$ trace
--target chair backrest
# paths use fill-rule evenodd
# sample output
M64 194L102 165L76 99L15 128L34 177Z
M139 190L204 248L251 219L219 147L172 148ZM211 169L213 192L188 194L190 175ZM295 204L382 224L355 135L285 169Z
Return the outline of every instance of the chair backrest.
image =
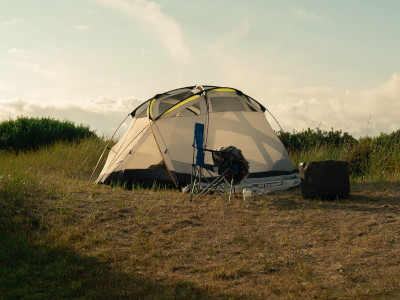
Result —
M196 164L199 165L204 165L204 158L205 154L203 149L204 139L204 124L198 123L196 123L195 122L193 148L197 149L196 160Z

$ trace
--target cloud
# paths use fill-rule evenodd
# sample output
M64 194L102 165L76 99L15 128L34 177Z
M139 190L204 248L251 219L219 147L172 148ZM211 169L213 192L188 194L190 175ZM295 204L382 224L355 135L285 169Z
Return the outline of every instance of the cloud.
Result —
M263 96L256 99L263 103L279 121L284 130L288 131L319 127L326 130L332 129L346 131L356 136L375 136L383 132L392 132L400 129L400 74L394 73L388 81L375 87L361 90L352 90L340 91L327 87L307 87L296 89L291 89L290 78L275 76L264 76L261 80L287 90L286 94L293 96L292 100L282 98L283 94L277 100L270 95L278 95L278 91L273 89L258 90ZM117 100L102 97L77 103L56 101L39 104L37 102L18 99L0 100L0 120L11 118L22 115L31 116L47 116L59 119L66 119L79 123L87 124L99 134L105 134L110 136L125 116L142 103L134 98L122 98ZM266 115L274 129L279 129L273 119ZM243 92L256 91L251 88ZM118 133L122 134L127 125Z
M5 84L0 84L0 92L10 92L14 90L9 86Z
M7 51L8 56L2 62L9 64L26 71L33 72L40 75L50 78L55 78L72 77L77 72L61 62L54 62L46 58L40 56L35 53L27 51L23 49L16 48L12 48Z
M77 31L88 31L90 28L88 26L80 25L76 25L75 27L74 25L74 30Z
M285 130L301 130L309 127L314 128L342 130L346 131L357 136L362 136L367 135L374 136L378 135L382 132L392 132L400 129L400 75L396 73L391 76L388 82L373 88L362 90L348 90L343 92L337 96L322 100L317 97L306 96L301 99L284 102L270 106L271 112L276 116Z
M16 18L13 18L9 20L3 22L4 25L12 27L17 25L20 21L20 20Z
M141 103L143 103L133 98L124 98L116 100L101 97L97 99L84 101L79 103L57 102L38 104L34 102L18 99L6 99L0 100L0 120L5 120L19 116L44 117L50 117L62 120L69 120L79 124L83 124L88 125L100 135L110 136L114 131L122 120ZM127 124L120 129L119 134L123 133L127 126Z
M251 24L247 23L241 23L235 28L234 28L229 32L222 36L218 38L218 40L211 45L208 46L209 51L211 55L216 54L220 54L215 52L225 52L224 48L228 48L229 44L237 42L240 38L244 36L249 32L251 28Z
M275 63L266 55L258 60L256 55L248 53L240 54L233 45L238 44L241 38L247 31L243 25L224 36L210 47L207 58L211 63L212 67L208 72L218 79L218 84L238 88L260 102L271 111L281 124L285 130L300 130L309 128L314 128L342 130L346 131L357 136L370 135L378 135L382 132L391 132L400 129L400 75L396 73L385 83L376 86L358 90L353 89L341 90L331 86L318 86L314 85L302 86L297 86L296 81L277 68ZM272 126L277 130L278 127L273 119L269 118ZM248 58L253 56L254 60Z
M185 43L182 30L177 22L173 17L166 14L162 11L162 6L154 2L147 0L135 0L131 1L125 0L94 0L104 4L127 15L137 22L139 22L146 27L146 31L148 30L159 40L164 43L170 53L175 59L185 62L191 60L191 54Z
M31 58L27 53L25 50L17 48L12 48L8 50L7 53L14 57L14 58L27 59Z
M296 17L300 19L312 21L316 21L319 22L323 20L322 16L312 13L308 12L303 9L299 8L295 8L291 10L291 15Z
M338 93L340 92L335 89L335 88L327 86L309 86L305 87L296 89L293 89L287 92L287 95L297 98L302 97L307 97L326 98L334 96Z
M262 69L265 64L268 68L269 62L268 57L263 57L263 60L253 60L252 56L247 53L241 54L237 53L235 45L240 44L240 38L244 36L251 27L243 23L239 28L234 29L229 33L221 38L208 48L207 58L210 62L211 66L208 73L218 79L218 85L230 86L240 89L245 93L250 93L250 96L265 102L276 101L280 99L288 97L287 92L289 87L291 88L292 82L291 78L283 75L268 73Z

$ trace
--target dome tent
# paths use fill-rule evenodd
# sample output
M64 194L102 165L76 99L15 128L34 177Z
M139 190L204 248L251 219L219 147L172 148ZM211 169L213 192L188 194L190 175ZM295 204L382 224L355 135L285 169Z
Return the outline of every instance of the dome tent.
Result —
M250 165L249 174L243 185L267 183L296 172L284 147L269 124L264 114L266 109L255 100L236 89L213 86L192 86L174 90L157 95L142 104L131 112L132 121L128 129L119 141L112 147L106 162L96 182L104 183L121 182L129 184L134 182L145 183L157 182L161 184L170 184L182 186L190 183L192 167L193 151L194 123L205 123L205 147L209 149L218 149L232 145L241 150L244 156ZM211 155L205 159L212 163Z

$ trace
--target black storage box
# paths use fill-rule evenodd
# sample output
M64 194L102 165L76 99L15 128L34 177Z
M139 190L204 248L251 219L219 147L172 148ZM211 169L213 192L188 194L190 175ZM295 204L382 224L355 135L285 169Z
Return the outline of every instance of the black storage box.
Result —
M312 198L329 199L344 198L350 194L349 169L348 163L343 161L322 161L320 162L304 162L299 164L299 171L301 179L301 184L302 194L304 198Z

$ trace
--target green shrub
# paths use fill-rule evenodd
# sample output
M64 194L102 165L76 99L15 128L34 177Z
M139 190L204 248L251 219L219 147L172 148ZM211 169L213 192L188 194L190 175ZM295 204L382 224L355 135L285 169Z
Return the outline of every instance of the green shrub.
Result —
M368 137L360 138L358 144L351 147L349 151L343 155L343 159L349 162L351 173L356 176L363 178L366 176L371 179L373 178L384 177L390 174L396 174L400 173L400 130L389 134L381 134L380 136L373 138Z
M299 162L308 161L337 160L343 160L349 162L350 170L353 177L362 180L395 180L399 178L400 174L400 130L387 134L382 133L377 137L362 137L357 140L346 132L338 131L326 131L308 129L300 132L287 133L279 132L277 134L286 148L289 149Z
M359 176L364 177L367 172L369 168L370 164L371 156L374 150L373 142L371 138L361 138L358 144L351 147L348 152L344 153L343 158L344 160L349 162L350 172L355 176Z
M77 141L83 138L96 136L94 132L89 129L89 127L82 125L76 125L72 122L68 121L61 121L50 118L34 118L20 117L15 120L9 120L0 123L0 150L13 151L17 152L31 150L36 150L43 146L51 145L58 141Z
M373 165L373 168L378 169L381 174L400 174L400 130L387 134L380 133L381 135L373 139L374 147L373 157L373 161L380 162Z
M356 144L357 140L346 132L331 129L330 131L320 130L319 128L313 129L309 128L300 132L293 131L292 133L288 132L283 132L281 131L277 132L278 137L286 148L288 149L289 145L292 151L308 150L312 148L324 146L334 146L338 147L342 146L346 144Z
M395 146L400 147L400 130L398 130L389 134L381 133L380 136L379 136L375 138L375 142L377 146L378 147L382 149L389 149L394 147L392 146Z

